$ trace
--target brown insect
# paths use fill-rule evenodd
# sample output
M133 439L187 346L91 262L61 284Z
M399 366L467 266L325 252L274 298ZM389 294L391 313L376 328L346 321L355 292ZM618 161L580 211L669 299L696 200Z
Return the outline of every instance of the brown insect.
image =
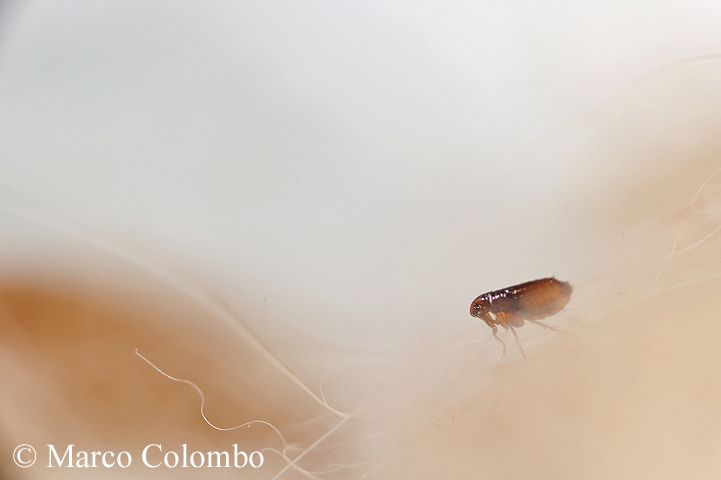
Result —
M555 314L562 310L570 300L572 292L572 286L567 282L560 281L552 277L531 281L506 288L485 293L475 298L470 307L470 314L483 320L492 329L494 337L503 344L503 354L506 355L506 345L497 333L497 326L501 326L512 331L522 355L526 357L514 328L522 327L525 320L551 330L557 330L538 321Z

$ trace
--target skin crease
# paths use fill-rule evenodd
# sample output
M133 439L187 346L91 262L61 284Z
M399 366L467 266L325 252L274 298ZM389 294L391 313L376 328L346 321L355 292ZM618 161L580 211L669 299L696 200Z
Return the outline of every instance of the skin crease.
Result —
M719 102L721 26L714 2L661 2L652 9L630 2L557 4L472 2L362 3L323 2L317 9L293 3L214 2L210 4L71 1L62 6L40 1L0 5L0 132L0 363L4 374L0 394L0 473L11 479L78 478L243 478L402 479L474 478L535 479L716 478L721 464L721 387L716 376L721 328L718 321L720 190ZM260 419L278 427L302 472L268 450L263 471L74 470L18 469L10 459L16 444L75 443L89 449L137 450L152 442L210 450L238 443L245 448L283 448L280 436L265 424L221 432L202 420L200 397L191 385L167 378L135 354L136 349L168 375L191 381L204 393L206 418L222 428ZM468 315L468 301L478 294L529 279L552 276L571 282L573 300L547 321L558 333L530 325L517 331L528 357L510 349L505 358L485 325ZM266 347L277 363L262 354L253 340Z
M199 416L200 399L188 386L167 381L132 353L136 348L179 377L193 379L209 398L204 411L214 424L225 428L258 418L277 425L287 425L313 418L300 433L285 429L286 442L307 443L329 426L334 417L301 397L295 388L284 383L254 352L237 347L237 341L225 330L213 325L209 316L187 301L141 278L103 279L98 262L90 271L76 268L44 273L25 268L0 281L1 324L8 390L3 396L3 408L16 413L6 419L4 431L9 439L38 446L49 442L58 445L76 444L78 449L131 450L138 465L142 448L149 443L161 443L167 450L188 442L196 449L224 449L238 441L247 450L271 447L282 448L282 441L265 425L256 424L237 431L221 432L210 428ZM277 395L297 397L291 414ZM28 478L54 478L55 473L35 469ZM96 470L80 470L73 473L84 478L100 478ZM235 375L226 362L244 365L243 375ZM280 469L278 459L268 452L268 468ZM228 478L231 472L209 472L206 478ZM255 472L234 472L236 478L254 478ZM194 476L189 472L178 471L177 477ZM105 264L119 273L123 268ZM263 386L257 384L257 378L264 378ZM11 463L3 466L13 472ZM147 469L134 469L142 475Z

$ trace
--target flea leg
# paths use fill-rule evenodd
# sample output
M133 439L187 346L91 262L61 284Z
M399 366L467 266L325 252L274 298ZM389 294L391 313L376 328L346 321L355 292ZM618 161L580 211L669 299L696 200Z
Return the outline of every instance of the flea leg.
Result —
M492 328L493 332L493 336L502 344L503 350L503 356L507 355L506 354L506 346L502 339L498 336L496 327L495 324Z
M502 339L498 336L497 331L497 327L494 322L492 317L488 313L484 313L483 318L485 322L492 330L493 335L501 344L503 348L503 356L507 355L506 354L506 346Z
M523 349L516 332L515 328L512 326L508 327L510 328L514 336L520 351L523 357L526 358L526 355Z
M529 319L525 320L533 323L542 327L545 329L554 331L556 332L560 332L561 330L541 322L537 320L527 320Z
M502 312L497 315L497 319L501 325L506 328L511 330L514 336L520 351L525 359L526 356L516 332L515 327L519 327L523 325L523 320L520 316L513 313Z

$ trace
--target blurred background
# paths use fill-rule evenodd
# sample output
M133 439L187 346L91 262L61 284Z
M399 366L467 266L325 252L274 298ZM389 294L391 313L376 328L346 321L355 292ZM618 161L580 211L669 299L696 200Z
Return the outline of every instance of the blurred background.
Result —
M378 479L497 478L713 478L721 472L721 387L716 375L721 327L717 325L721 188L720 159L721 6L716 2L506 2L206 2L0 1L0 329L0 477L9 479L146 477ZM572 304L548 322L562 330L559 334L528 325L518 331L529 357L523 360L509 336L506 357L486 326L468 316L468 304L481 293L552 274L575 287ZM139 451L150 442L175 450L183 443L203 451L238 445L266 453L262 469L149 469L139 464ZM131 450L136 461L131 469L47 469L42 447L48 443L90 450ZM40 451L38 464L24 470L13 464L13 448L30 443Z

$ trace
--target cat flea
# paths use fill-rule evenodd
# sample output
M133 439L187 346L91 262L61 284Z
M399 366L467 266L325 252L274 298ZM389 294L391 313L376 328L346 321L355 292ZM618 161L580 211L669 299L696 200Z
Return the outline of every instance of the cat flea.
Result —
M493 335L503 346L503 354L506 355L506 345L498 335L496 327L501 326L513 333L521 353L525 358L525 353L518 338L515 328L521 327L527 321L552 330L557 330L540 322L539 320L553 315L559 312L569 303L573 289L569 283L550 277L526 282L521 284L481 294L472 301L470 308L470 315L481 319L492 329Z

